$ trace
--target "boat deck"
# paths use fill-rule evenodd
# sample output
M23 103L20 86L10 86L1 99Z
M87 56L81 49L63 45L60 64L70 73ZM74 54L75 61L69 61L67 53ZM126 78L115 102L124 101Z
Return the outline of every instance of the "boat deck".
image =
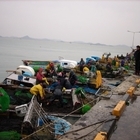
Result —
M107 139L114 140L127 140L140 139L139 132L140 128L139 123L139 118L140 114L139 111L140 97L134 96L138 98L132 98L133 96L130 96L127 92L130 87L136 87L136 92L140 91L140 90L139 86L136 86L140 83L136 83L136 80L140 78L138 76L133 75L129 77L123 82L118 86L111 91L109 95L110 99L105 99L103 98L85 114L73 125L72 126L69 132L59 138L59 140L79 140L77 139L84 140L95 140L95 138L99 132L106 132L107 134ZM130 101L129 106L126 106L121 115L121 116L117 117L111 114L113 110L120 100L124 100L126 104L129 100Z

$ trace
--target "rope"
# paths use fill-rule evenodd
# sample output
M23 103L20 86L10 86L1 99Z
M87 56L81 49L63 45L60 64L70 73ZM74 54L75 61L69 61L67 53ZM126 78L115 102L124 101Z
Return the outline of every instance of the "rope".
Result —
M96 128L98 128L102 125L104 124L102 122L101 124L91 131L85 135L82 136L76 139L77 140L81 139L81 138L85 137L94 131L98 129Z
M36 112L43 122L45 124L50 124L49 127L49 129L50 127L53 131L54 129L55 128L51 127L51 124L54 124L49 122L51 121L48 120L47 114L44 110L39 104L37 101L36 104L34 102L35 107L34 105L34 108ZM49 131L52 133L53 133L51 130ZM38 112L38 110L39 110L39 111Z
M84 127L71 131L64 133L67 134L79 131L85 129L94 125L96 125L100 123L109 122L107 121L117 120L117 118L114 119L115 118L110 119L107 119L97 122L94 123Z
M42 112L38 112L37 110L38 110L38 108L40 109L41 108L45 112L43 109L43 108L40 107L40 108L38 107L37 109L37 106L35 107L34 108L36 112L38 115L40 117L44 124L49 124L48 118L46 118L44 114L42 114ZM49 125L49 126L51 129L55 129L51 127L51 125ZM46 113L45 113L46 114ZM52 133L52 132L51 133Z
M78 140L84 137L85 137L96 130L97 130L97 128L98 128L106 122L114 120L117 120L117 118L113 119L115 118L112 119L106 119L102 121L97 122L89 125L85 127L83 127L79 129L75 130L65 133L66 134L67 134L79 131L85 129L94 125L96 125L99 124L98 126L94 129L86 134L74 140ZM61 138L60 136L59 140ZM100 123L102 124L100 124L99 123Z

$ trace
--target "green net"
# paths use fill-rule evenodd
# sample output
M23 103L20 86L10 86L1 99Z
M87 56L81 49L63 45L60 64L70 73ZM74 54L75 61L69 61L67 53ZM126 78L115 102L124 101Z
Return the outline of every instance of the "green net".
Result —
M32 98L32 95L31 94L27 92L23 92L22 90L18 90L15 94L17 96L22 96Z
M127 70L129 70L131 68L127 65L126 65L123 67Z
M37 73L39 70L40 66L33 66L34 71Z
M59 63L57 66L57 72L62 72L63 71L63 67L59 66L61 65Z
M81 95L82 98L86 97L85 96L85 92L83 88L81 87L80 87L75 90L75 94L80 95Z
M115 67L116 61L114 59L112 62L112 66L113 64Z
M21 138L20 134L15 131L4 131L0 132L0 140L20 140L20 136Z
M83 89L84 88L80 87L75 90L75 94L77 94L77 95L81 93L81 89L82 91Z
M2 88L0 88L0 92L2 96L0 96L0 100L1 110L4 111L5 111L9 108L10 100L9 96L6 91Z
M15 94L17 102L21 103L22 104L28 103L31 99L32 98L32 94L29 93L21 90L18 90Z
M91 109L91 106L89 105L83 105L82 110L83 115L84 114Z
M88 81L86 77L82 76L78 76L78 81L82 83L82 84L86 84Z

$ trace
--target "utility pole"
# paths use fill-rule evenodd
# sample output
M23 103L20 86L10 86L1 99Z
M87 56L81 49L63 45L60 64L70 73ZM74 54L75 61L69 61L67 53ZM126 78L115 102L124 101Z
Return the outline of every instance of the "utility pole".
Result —
M140 33L140 31L135 32L133 31L129 31L128 29L128 32L133 33L132 44L132 49L134 46L134 41L135 35L136 33Z

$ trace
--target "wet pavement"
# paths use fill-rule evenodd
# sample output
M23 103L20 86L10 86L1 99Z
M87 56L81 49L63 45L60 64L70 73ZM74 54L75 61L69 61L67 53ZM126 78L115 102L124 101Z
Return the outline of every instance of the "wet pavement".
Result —
M129 106L127 106L122 115L117 123L117 127L113 134L112 135L110 139L111 140L140 140L140 96L136 97L138 98L131 104L130 102Z

